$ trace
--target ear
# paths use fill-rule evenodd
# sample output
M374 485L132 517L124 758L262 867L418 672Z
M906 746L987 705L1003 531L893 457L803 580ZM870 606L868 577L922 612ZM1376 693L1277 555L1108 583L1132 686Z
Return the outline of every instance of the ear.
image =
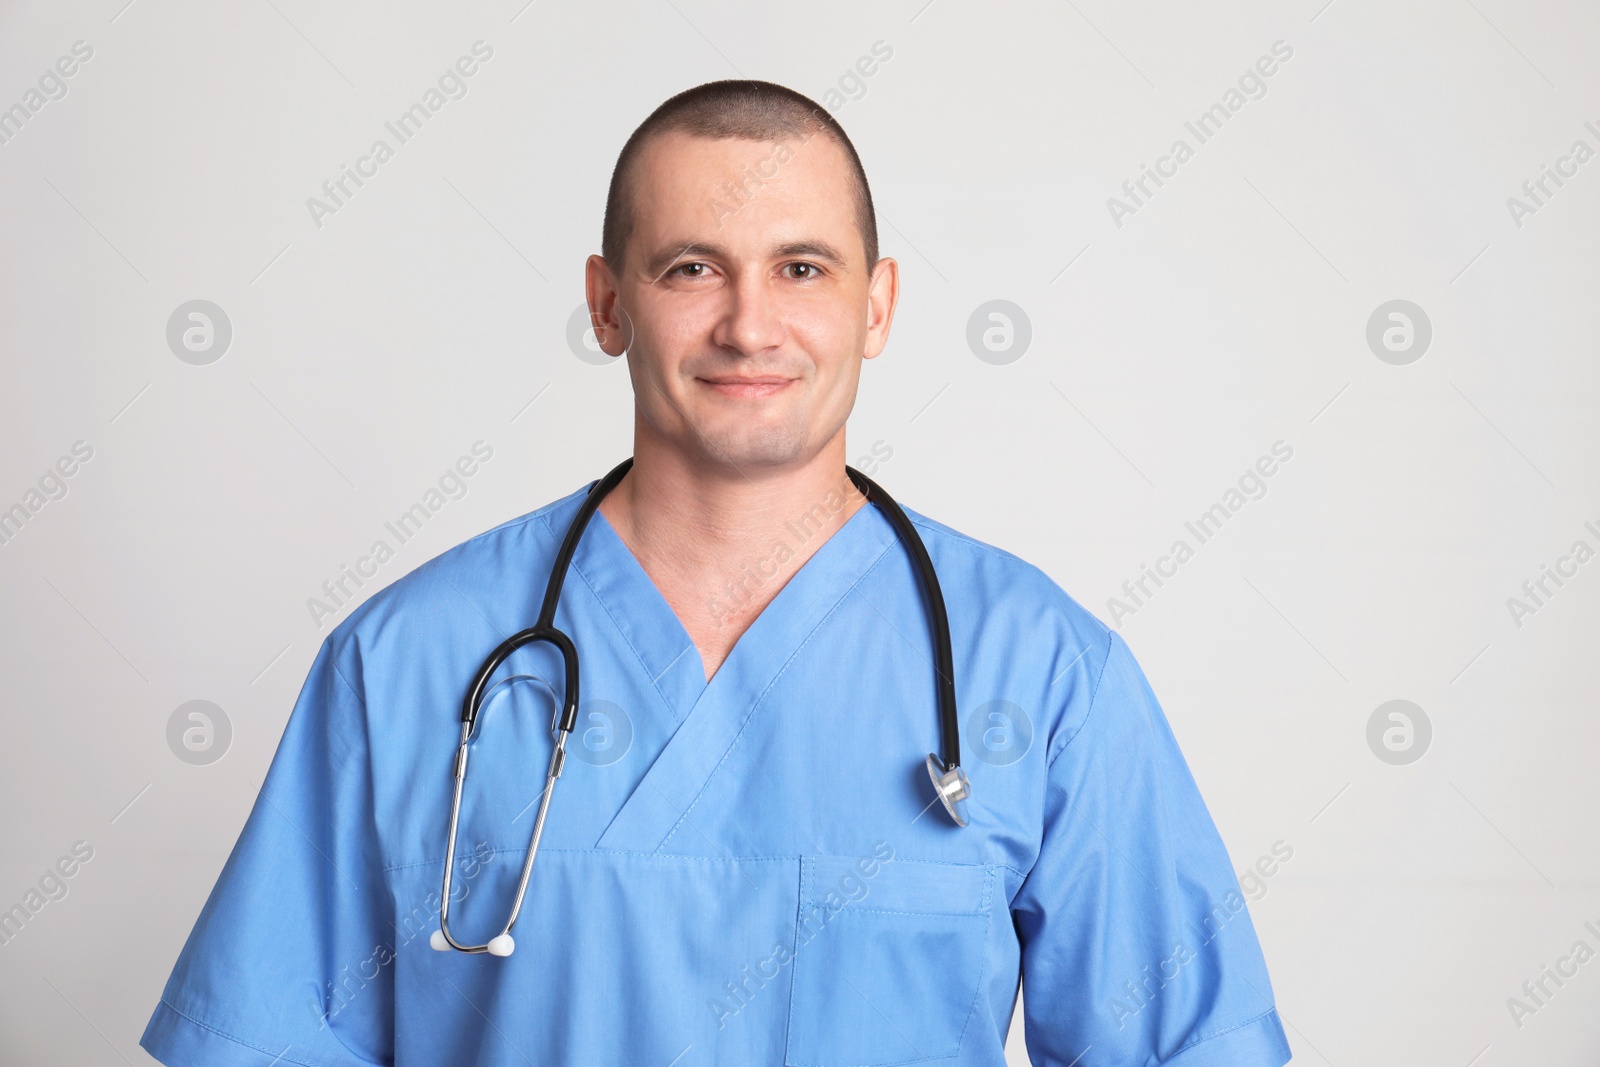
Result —
M867 334L862 355L867 360L878 355L886 345L895 308L898 300L899 283L897 260L886 257L879 260L873 269L869 279L867 298Z
M590 313L590 322L601 350L610 356L617 357L624 354L632 342L632 324L625 310L620 304L617 279L606 260L601 255L591 255L586 262L585 279L586 298Z

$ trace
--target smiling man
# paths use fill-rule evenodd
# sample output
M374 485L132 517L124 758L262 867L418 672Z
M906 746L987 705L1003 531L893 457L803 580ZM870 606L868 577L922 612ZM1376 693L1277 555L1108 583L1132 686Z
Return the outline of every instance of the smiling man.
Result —
M632 464L453 548L371 598L330 634L314 663L254 809L181 955L142 1042L167 1065L574 1064L1000 1065L1020 981L1030 1059L1040 1067L1278 1067L1290 1058L1257 940L1225 850L1153 693L1126 644L1031 565L908 510L846 464L845 430L864 362L884 350L899 293L898 265L880 256L866 175L843 129L811 100L768 82L730 81L703 85L666 101L627 140L611 179L601 254L587 261L588 304L604 352L627 359L636 402Z

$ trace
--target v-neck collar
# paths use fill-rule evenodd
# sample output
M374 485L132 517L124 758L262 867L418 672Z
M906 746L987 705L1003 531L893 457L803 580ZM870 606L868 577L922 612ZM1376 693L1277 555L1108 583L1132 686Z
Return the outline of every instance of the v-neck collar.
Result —
M635 557L603 515L597 512L574 554L572 571L589 589L638 660L639 667L678 719L678 726L595 846L607 849L654 852L666 842L781 673L831 611L898 540L891 524L874 505L866 504L823 542L751 623L709 682L686 630ZM559 539L576 507L549 517Z
M745 629L709 683L705 678L703 660L684 626L646 571L601 510L596 510L574 554L572 568L591 589L641 663L641 667L681 722L707 689L732 672L748 679L752 667L758 675L762 666L744 663L756 646L786 648L789 636L806 625L814 606L832 590L837 600L875 557L896 540L893 529L874 504L863 505L822 543ZM575 505L550 526L559 541L576 510ZM588 488L575 496L580 503Z

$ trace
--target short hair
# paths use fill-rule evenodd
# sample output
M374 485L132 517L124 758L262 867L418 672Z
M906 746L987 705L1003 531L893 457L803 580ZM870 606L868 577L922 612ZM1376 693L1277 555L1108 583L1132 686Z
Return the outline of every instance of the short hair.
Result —
M650 139L673 131L710 139L737 139L770 143L824 132L842 147L850 165L856 214L869 272L879 259L876 220L867 179L856 149L838 122L815 101L790 89L767 81L730 79L705 83L679 93L662 103L633 131L621 150L610 180L603 225L602 256L615 272L622 269L624 249L634 227L634 187L641 151Z

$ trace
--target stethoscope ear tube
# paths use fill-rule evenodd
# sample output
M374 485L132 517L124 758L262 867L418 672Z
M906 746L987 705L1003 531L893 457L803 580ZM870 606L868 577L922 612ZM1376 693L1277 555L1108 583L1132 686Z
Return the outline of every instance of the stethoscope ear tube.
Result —
M441 896L439 928L430 936L430 946L439 951L455 950L471 954L486 953L503 957L511 955L516 945L510 932L519 917L553 796L555 782L559 777L565 764L565 743L571 730L557 730L550 764L511 911L499 934L480 945L462 943L452 935L449 924L450 895L461 800L466 774L471 726L464 722L456 767L453 802L448 834L447 854Z

